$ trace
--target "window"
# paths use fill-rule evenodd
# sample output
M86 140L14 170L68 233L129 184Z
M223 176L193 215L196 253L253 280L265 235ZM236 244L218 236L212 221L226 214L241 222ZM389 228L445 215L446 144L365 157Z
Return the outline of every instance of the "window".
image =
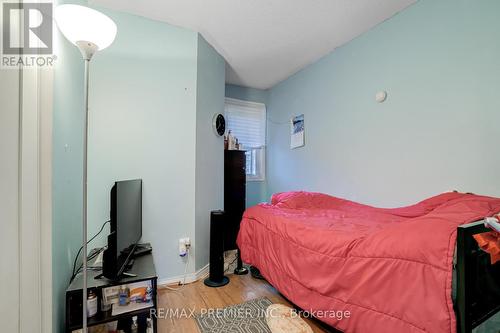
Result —
M237 138L239 143L243 145L243 149L246 150L246 166L247 180L261 181L265 179L265 148L266 126L266 108L264 104L239 100L230 98L226 98L225 103L225 115L227 123L226 128Z

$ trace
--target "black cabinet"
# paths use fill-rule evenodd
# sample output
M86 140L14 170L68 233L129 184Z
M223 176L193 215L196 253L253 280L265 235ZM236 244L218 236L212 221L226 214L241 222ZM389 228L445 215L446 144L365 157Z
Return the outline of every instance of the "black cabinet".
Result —
M136 276L132 277L126 277L118 281L111 281L104 278L96 278L100 272L88 270L87 281L88 290L92 290L98 297L98 312L95 316L88 318L88 327L114 321L118 321L118 327L128 333L131 325L133 316L137 316L138 320L139 332L146 332L147 318L151 317L153 325L154 332L157 332L157 319L155 315L157 310L157 277L152 253L135 258L132 268L127 272ZM151 304L143 308L137 310L116 315L113 315L111 310L105 312L101 311L102 294L104 288L126 284L131 284L137 282L148 282L152 289L153 296ZM71 333L82 328L82 318L83 274L78 274L66 290L66 332Z
M245 151L226 150L224 156L224 210L226 214L226 220L227 226L225 233L224 249L226 250L236 249L236 240L239 227L246 205L246 158Z

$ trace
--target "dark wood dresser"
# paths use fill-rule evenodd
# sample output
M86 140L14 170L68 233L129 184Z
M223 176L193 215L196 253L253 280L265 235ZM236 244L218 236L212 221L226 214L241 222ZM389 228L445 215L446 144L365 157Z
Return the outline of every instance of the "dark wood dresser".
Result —
M225 231L224 248L226 250L236 249L236 240L239 227L246 205L246 158L245 151L230 150L226 150L224 156L224 210L226 214L226 219L227 227Z

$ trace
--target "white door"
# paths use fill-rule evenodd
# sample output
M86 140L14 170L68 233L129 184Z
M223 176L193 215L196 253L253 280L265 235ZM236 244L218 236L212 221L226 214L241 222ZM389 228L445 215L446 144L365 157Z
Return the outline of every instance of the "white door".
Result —
M19 193L18 188L19 182L19 92L20 72L15 70L0 70L0 173L0 229L0 281L4 296L0 298L0 310L2 327L2 331L9 332L19 332L19 280L20 275L19 256Z
M0 300L0 331L16 333L48 333L52 331L51 267L51 166L52 74L50 70L27 69L8 69L0 68L0 285L2 290Z

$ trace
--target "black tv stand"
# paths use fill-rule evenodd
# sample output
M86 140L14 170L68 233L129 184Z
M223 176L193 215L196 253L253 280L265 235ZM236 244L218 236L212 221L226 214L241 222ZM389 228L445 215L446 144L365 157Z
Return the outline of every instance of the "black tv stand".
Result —
M151 313L156 313L157 305L156 294L157 296L157 278L152 253L135 258L133 267L128 272L122 273L118 279L114 280L110 280L102 276L102 272L89 270L87 280L88 290L92 290L98 297L99 311L95 316L88 318L88 327L113 321L118 321L119 329L123 329L127 333L129 330L133 316L138 316L139 332L144 332L146 327L146 319L150 317ZM151 286L153 293L153 303L149 307L134 311L115 315L113 315L111 310L104 312L100 310L100 305L102 298L102 289L113 286L117 286L125 284L130 284L143 281L150 281ZM83 283L82 274L78 274L66 290L66 332L69 333L82 328L82 287ZM154 332L157 332L157 321L155 316L151 316L153 323Z

